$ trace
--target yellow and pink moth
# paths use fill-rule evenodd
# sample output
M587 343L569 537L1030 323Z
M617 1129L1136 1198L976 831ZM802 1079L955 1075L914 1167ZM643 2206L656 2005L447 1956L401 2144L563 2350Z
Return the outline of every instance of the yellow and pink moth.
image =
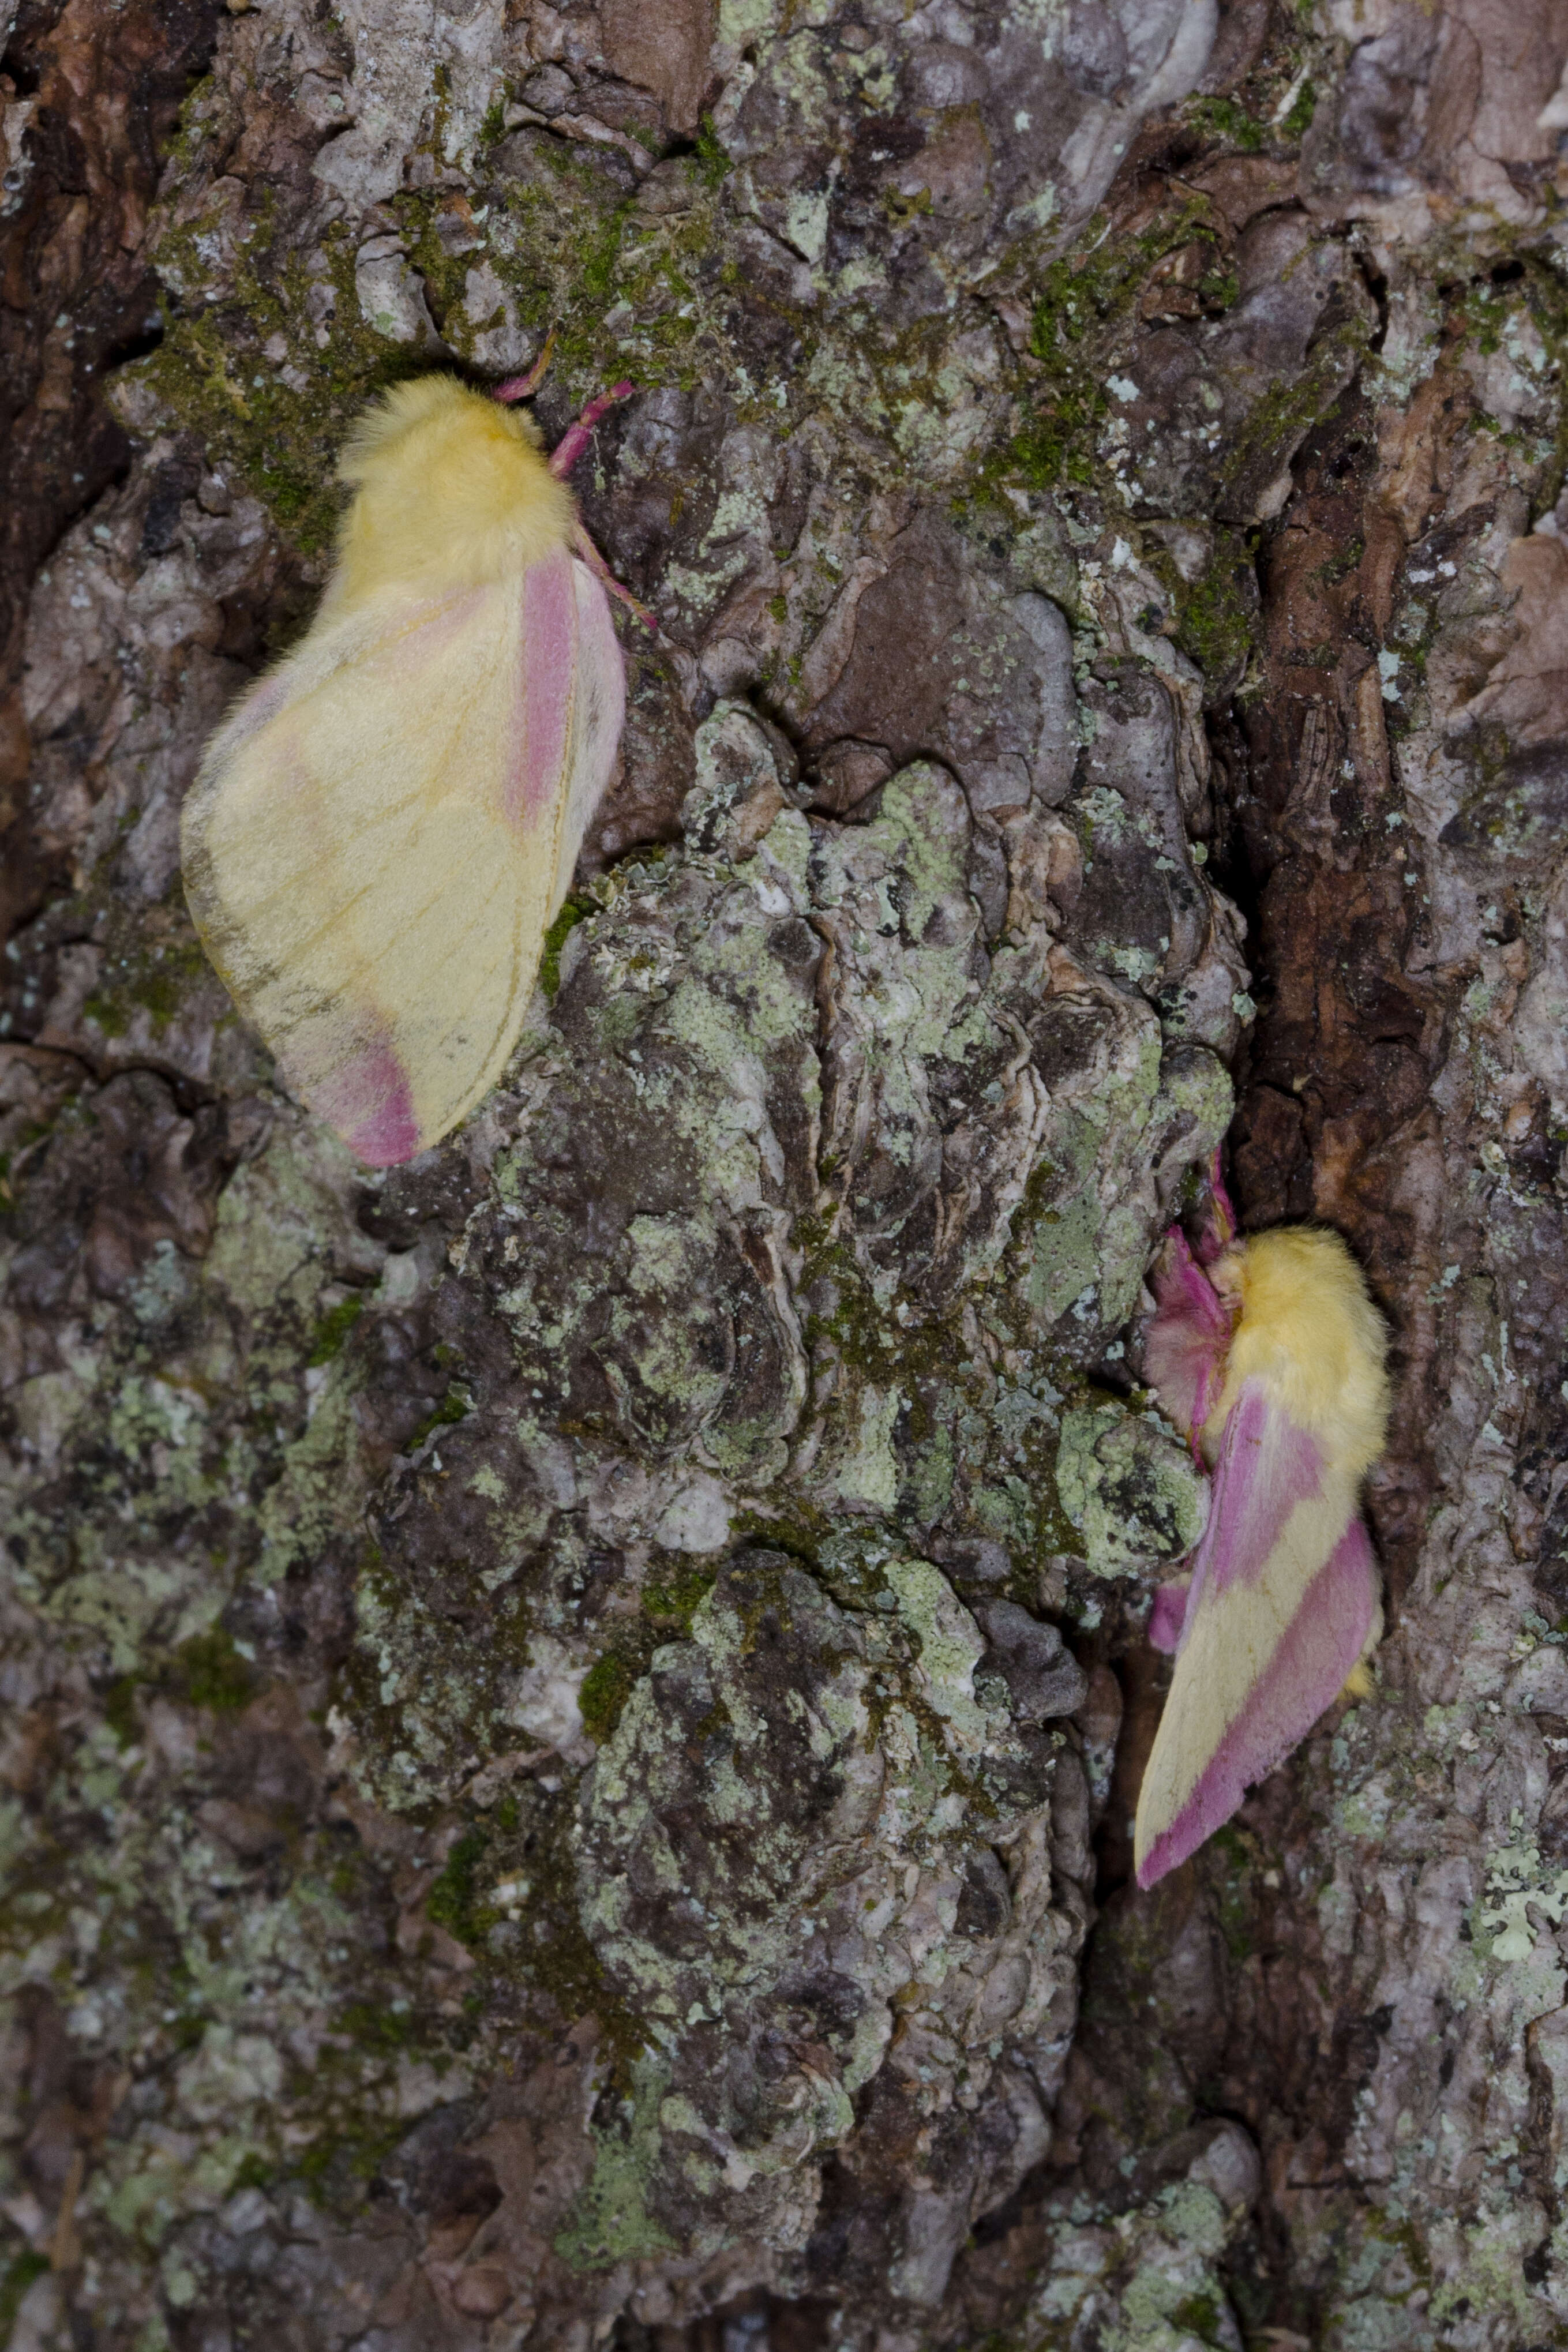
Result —
M439 373L397 386L360 417L339 468L353 490L327 590L304 640L242 698L210 740L183 814L182 854L187 898L202 943L241 1012L266 1040L289 1088L373 1168L404 1161L444 1137L496 1083L516 1043L548 927L566 894L585 827L611 777L623 721L626 677L605 589L625 597L585 533L564 478L621 383L592 404L549 457L532 420L510 404L536 390L541 366L487 396Z
M1211 1472L1210 1512L1185 1583L1163 1587L1149 1621L1152 1643L1176 1654L1173 1680L1139 1798L1134 1836L1136 1879L1146 1888L1179 1864L1237 1810L1247 1788L1274 1771L1356 1674L1382 1633L1379 1572L1358 1505L1363 1477L1383 1451L1387 1414L1384 1328L1350 1251L1332 1232L1288 1226L1240 1240L1215 1160L1205 1225L1195 1255L1178 1227L1169 1234L1154 1279L1156 1310L1147 1336L1145 1363L1162 1404Z

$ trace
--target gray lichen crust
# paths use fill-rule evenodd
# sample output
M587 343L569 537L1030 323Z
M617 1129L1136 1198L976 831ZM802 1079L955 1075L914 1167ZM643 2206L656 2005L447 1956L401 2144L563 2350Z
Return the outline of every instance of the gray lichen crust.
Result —
M0 2329L16 2352L639 2349L719 2312L739 2342L776 2305L845 2352L992 2342L1131 2352L1283 2341L1510 2352L1568 2325L1557 2161L1567 1899L1551 1779L1568 1715L1561 1691L1561 1149L1568 1108L1561 850L1563 284L1560 11L1186 0L537 3L232 0L145 226L165 331L109 391L140 451L39 573L29 622L30 839L53 884L8 943L0 1050ZM587 520L661 630L629 641L626 750L503 1086L442 1150L372 1178L288 1099L198 953L177 887L177 809L208 730L324 576L342 430L370 392L418 366L520 369L555 331L543 425L623 373L638 383L578 476ZM1366 1250L1412 1372L1376 1513L1399 1610L1377 1706L1347 1711L1155 1902L1126 1889L1126 1818L1157 1692L1139 1632L1150 1592L1202 1531L1206 1489L1135 1373L1149 1257L1234 1118L1239 1181L1259 1217L1323 1214ZM1247 932L1210 860L1258 900Z
M561 2248L587 2264L679 2244L704 2255L741 2240L768 2248L777 2285L804 2285L826 2152L855 2172L884 2168L890 2131L921 2138L931 2183L907 2182L886 2227L889 2285L901 2299L933 2305L972 2220L1002 2200L1041 2156L1076 2006L1076 1959L1085 1917L1087 1797L1076 1750L1047 1718L1082 1695L1079 1675L1016 1720L1008 1682L984 1670L986 1640L936 1568L865 1547L858 1559L861 1607L844 1610L788 1555L753 1550L733 1556L692 1615L690 1640L658 1648L583 1786L575 1844L581 1918L611 1984L645 2016L651 2044L641 2082L658 2084L657 2123L641 2185L642 2242L602 2176L618 2179L641 2114L600 2140L594 2175Z

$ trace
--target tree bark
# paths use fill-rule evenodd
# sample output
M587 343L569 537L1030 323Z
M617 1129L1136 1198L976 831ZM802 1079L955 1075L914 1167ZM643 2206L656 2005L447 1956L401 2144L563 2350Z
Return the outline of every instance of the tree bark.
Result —
M4 56L5 960L0 969L0 1403L5 1547L0 1780L0 2336L16 2352L503 2352L503 2347L1320 2347L1510 2352L1568 2341L1568 508L1562 371L1568 324L1568 19L1552 0L185 0L175 8L24 0ZM435 364L487 383L533 361L547 440L605 383L635 380L577 477L588 526L660 630L630 631L624 751L504 1084L443 1147L373 1176L289 1097L200 954L179 887L177 810L212 724L304 620L329 565L342 435L378 388ZM1246 1227L1321 1219L1357 1251L1394 1332L1396 1412L1368 1503L1387 1588L1373 1696L1340 1705L1194 1859L1146 1895L1131 1885L1131 1816L1164 1688L1144 1631L1153 1591L1202 1527L1203 1485L1140 1381L1145 1270L1222 1143Z

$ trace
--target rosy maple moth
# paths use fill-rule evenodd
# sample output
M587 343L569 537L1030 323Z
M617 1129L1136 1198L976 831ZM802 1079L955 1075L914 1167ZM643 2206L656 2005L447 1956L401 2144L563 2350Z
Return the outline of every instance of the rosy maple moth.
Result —
M1145 1362L1163 1410L1179 1424L1211 1473L1210 1512L1184 1587L1163 1587L1150 1615L1150 1640L1175 1654L1173 1676L1138 1801L1134 1835L1136 1879L1146 1888L1187 1858L1288 1755L1356 1673L1382 1632L1379 1573L1358 1504L1362 1480L1383 1449L1387 1412L1384 1328L1353 1258L1338 1234L1310 1227L1282 1227L1241 1240L1215 1164L1205 1226L1195 1255L1178 1227L1168 1235L1154 1280L1156 1308L1146 1339Z
M267 1041L289 1087L372 1167L395 1165L437 1141L493 1087L515 1045L549 925L566 893L584 830L612 772L624 717L626 674L604 591L623 595L584 530L564 478L605 407L631 390L626 383L600 397L547 458L534 421L507 404L535 390L542 366L488 397L441 373L398 385L362 415L339 467L353 492L321 607L300 644L242 698L210 740L183 814L182 856L188 903L204 947L241 1012Z

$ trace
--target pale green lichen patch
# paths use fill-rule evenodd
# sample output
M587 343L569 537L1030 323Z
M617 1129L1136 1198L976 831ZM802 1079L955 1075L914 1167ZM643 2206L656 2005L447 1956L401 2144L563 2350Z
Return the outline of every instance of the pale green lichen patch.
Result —
M675 2249L673 2241L650 2216L647 2200L660 2147L660 2107L669 2078L669 2067L655 2054L633 2062L630 2095L618 2102L606 2097L600 2105L611 2111L592 2127L593 2171L554 2241L555 2251L574 2270L589 2271Z
M124 373L117 396L128 419L143 430L161 421L195 430L212 459L262 497L285 536L309 553L326 549L337 521L334 458L354 412L379 389L449 354L484 373L504 373L555 336L554 387L580 399L616 376L690 391L721 379L739 414L777 430L831 384L856 386L855 406L882 417L899 454L949 479L961 474L994 427L996 401L988 366L968 367L946 331L921 321L884 347L859 333L858 319L795 317L811 349L805 366L749 366L744 316L736 314L735 214L726 176L701 167L660 180L651 203L618 156L526 130L475 156L472 190L455 203L448 188L405 188L389 198L367 265L339 222L308 252L290 240L270 199L247 217L235 204L232 179L188 184L163 220L154 261L169 294L165 333L156 352ZM751 490L738 486L721 494L685 559L667 567L667 588L696 610L711 609L745 559L736 552L735 499L764 537L768 518Z
M1119 1404L1073 1406L1063 1416L1056 1476L1064 1511L1079 1534L1090 1570L1103 1577L1127 1576L1180 1560L1195 1547L1208 1515L1208 1482L1157 1416L1131 1416Z
M785 1554L743 1551L726 1564L692 1613L689 1638L655 1650L583 1785L574 1842L582 1925L619 1998L640 2013L663 2058L658 2135L635 2095L605 2143L571 2231L573 2259L588 2262L605 2232L597 2183L620 2184L635 2155L639 2186L625 2192L639 2235L656 2228L681 2244L705 2242L702 2200L724 2185L731 2211L787 2244L810 2222L819 2159L853 2127L851 2095L880 2068L891 2041L894 2002L931 2012L929 2033L957 2040L975 2094L991 2077L986 2007L1005 1977L1007 2014L1025 2018L1050 1999L1049 1944L1014 1938L1005 1905L964 1913L959 1896L974 1840L1013 1845L1048 1806L1058 1750L1019 1738L999 1682L976 1690L984 1642L939 1569L871 1547L840 1561L837 1580L858 1604L842 1609ZM809 2068L716 2066L714 2057L742 2014L749 2040L784 2025L831 1955L842 1992L816 2014L825 2055Z
M935 1712L951 1723L959 1741L977 1744L985 1735L985 1719L974 1698L973 1672L986 1647L972 1616L957 1601L944 1577L928 1561L891 1560L883 1569L902 1616L917 1641L920 1673L927 1698Z
M1115 2214L1093 2209L1058 2219L1020 2332L1022 2341L1037 2352L1068 2343L1091 2313L1105 2352L1184 2352L1187 2347L1232 2345L1241 2341L1227 2262L1245 2232L1245 2216L1201 2176L1213 2160L1205 2154L1195 2159L1186 2178L1129 2210Z
M1532 1914L1552 1926L1560 1926L1568 1908L1568 1872L1555 1871L1545 1865L1537 1842L1522 1835L1522 1812L1515 1807L1510 1822L1515 1841L1488 1855L1487 1897L1480 1908L1479 1925L1489 1941L1490 1956L1504 1964L1529 1961L1536 1952L1542 1937Z

